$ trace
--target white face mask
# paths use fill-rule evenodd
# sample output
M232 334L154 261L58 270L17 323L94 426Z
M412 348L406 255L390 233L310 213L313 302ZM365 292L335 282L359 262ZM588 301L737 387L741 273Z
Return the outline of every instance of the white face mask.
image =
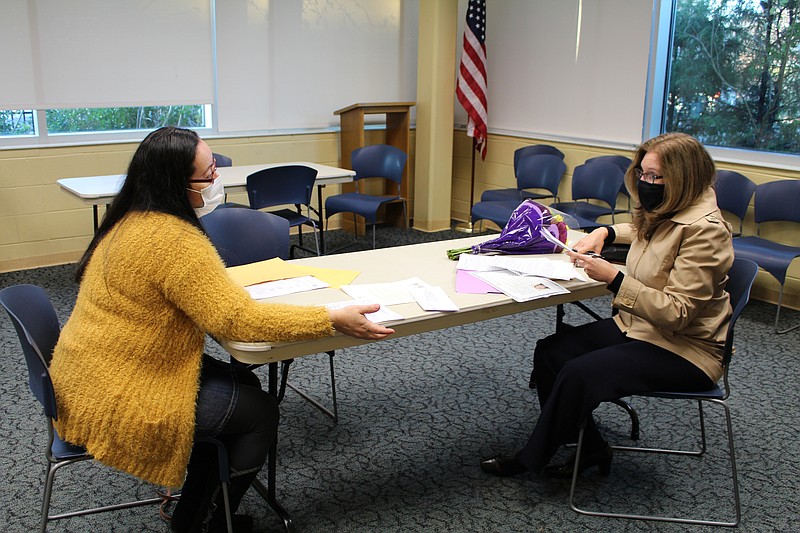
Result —
M199 191L194 189L188 188L187 190L200 194L203 200L203 207L194 208L196 215L199 218L211 212L219 205L223 202L225 194L222 179L217 178L207 187Z

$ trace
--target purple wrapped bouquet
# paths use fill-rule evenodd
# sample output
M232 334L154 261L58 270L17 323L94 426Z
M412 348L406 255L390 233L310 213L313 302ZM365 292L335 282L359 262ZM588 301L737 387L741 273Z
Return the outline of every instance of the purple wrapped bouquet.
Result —
M507 254L544 254L557 253L562 249L543 238L541 231L547 231L563 243L566 243L568 229L562 216L552 214L548 207L532 200L526 199L513 212L507 224L498 237L470 247L448 250L447 254L451 260L455 260L463 253L477 254L495 252Z

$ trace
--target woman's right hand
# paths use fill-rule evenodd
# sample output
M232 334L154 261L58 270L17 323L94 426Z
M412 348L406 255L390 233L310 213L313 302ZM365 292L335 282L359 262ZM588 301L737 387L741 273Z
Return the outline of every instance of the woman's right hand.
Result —
M372 313L377 311L381 308L379 304L374 304L370 305L355 305L346 307L341 309L329 310L329 315L334 328L338 331L344 334L355 338L369 340L377 340L382 339L395 332L394 330L375 323L366 318L366 314Z
M608 236L608 230L604 227L599 227L574 244L573 248L577 253L586 254L592 252L598 254L600 254L605 243L605 240Z

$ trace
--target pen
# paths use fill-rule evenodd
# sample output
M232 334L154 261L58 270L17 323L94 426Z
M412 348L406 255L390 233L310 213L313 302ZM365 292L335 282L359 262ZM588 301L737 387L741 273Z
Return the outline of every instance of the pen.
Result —
M581 252L578 252L571 247L561 241L553 235L547 229L542 226L539 231L542 236L549 242L566 250L571 252L581 254ZM591 251L582 254L594 258L604 259L601 255Z

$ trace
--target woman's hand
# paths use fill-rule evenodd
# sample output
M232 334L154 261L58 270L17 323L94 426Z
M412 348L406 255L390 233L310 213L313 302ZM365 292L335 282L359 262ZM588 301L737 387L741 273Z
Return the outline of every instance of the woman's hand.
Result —
M608 236L608 230L604 227L599 227L578 241L573 247L574 250L582 254L593 252L597 254L600 254L604 245L605 240Z
M567 255L571 257L576 267L584 268L584 270L589 277L595 280L610 284L614 279L619 271L615 266L598 256L594 256L566 251Z
M377 340L382 339L395 332L394 330L372 322L363 315L378 311L380 307L379 303L370 305L355 305L346 307L341 309L329 310L329 315L334 328L338 331L354 338L370 340Z

